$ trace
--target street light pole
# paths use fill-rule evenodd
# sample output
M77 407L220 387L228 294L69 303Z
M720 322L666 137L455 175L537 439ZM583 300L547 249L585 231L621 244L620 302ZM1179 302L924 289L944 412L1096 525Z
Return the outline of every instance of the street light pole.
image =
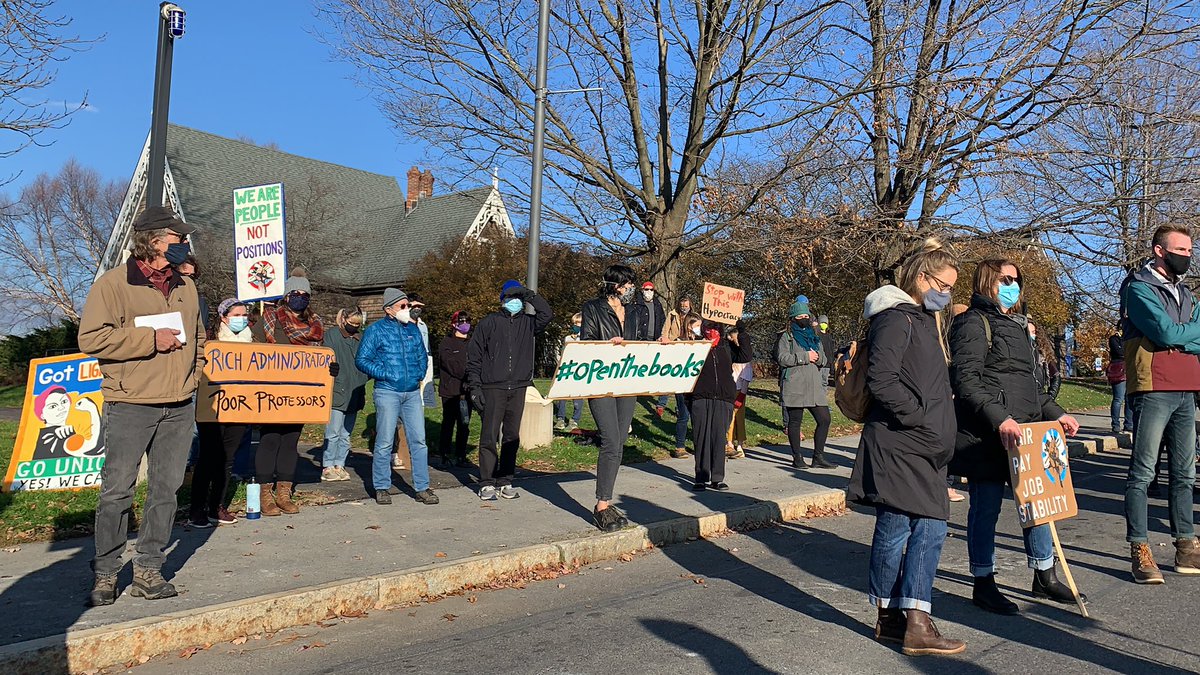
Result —
M547 92L548 48L548 37L550 14L550 0L539 0L539 16L535 86L535 110L530 205L527 282L526 286L530 289L536 291L538 287L539 263L539 247L540 239L544 161L545 114Z
M158 40L153 102L147 193L147 206L161 206L163 202L163 190L165 167L165 153L174 39L183 37L185 12L174 3L164 2L160 6L159 15Z

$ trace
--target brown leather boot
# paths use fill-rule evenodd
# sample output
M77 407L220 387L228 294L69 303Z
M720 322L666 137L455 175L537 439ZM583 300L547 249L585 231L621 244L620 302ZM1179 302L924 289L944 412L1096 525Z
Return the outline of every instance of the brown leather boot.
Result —
M275 483L265 483L261 485L260 498L260 513L264 516L278 516L282 513L280 509L276 504L274 492Z
M279 508L283 513L290 514L298 513L299 508L292 500L292 493L293 483L289 482L277 482L275 485L275 501Z
M906 634L906 619L902 610L897 608L879 608L877 621L875 629L875 639L881 641L903 642Z
M910 608L907 612L907 621L902 650L905 655L913 656L932 655L952 655L962 653L966 648L966 642L943 637L932 622L928 613Z

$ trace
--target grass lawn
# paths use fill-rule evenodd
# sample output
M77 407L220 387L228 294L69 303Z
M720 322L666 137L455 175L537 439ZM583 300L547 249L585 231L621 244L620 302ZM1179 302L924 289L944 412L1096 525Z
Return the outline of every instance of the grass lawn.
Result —
M23 406L26 387L23 385L10 385L8 386L0 386L0 407L18 408Z
M9 545L22 542L67 538L91 533L98 490L86 489L75 491L0 493L0 544ZM635 463L667 457L674 444L675 398L669 396L668 411L662 420L657 417L652 399L639 399L633 424L634 429L624 452L624 463ZM594 446L578 445L567 434L557 434L552 445L520 452L519 464L527 470L541 472L564 472L594 469L597 450ZM746 419L749 444L786 444L786 434L782 428L777 383L763 380L753 382ZM1104 382L1065 382L1059 400L1066 409L1076 411L1106 407L1110 400L1109 388ZM10 461L18 425L15 421L0 420L0 472L6 471ZM373 407L368 396L368 409L359 415L353 439L355 447L367 448L369 441L367 430L374 425ZM427 410L426 421L427 438L435 454L441 419L441 407ZM855 433L858 427L845 418L831 402L833 425L831 437ZM323 429L315 425L306 426L303 441L315 446L322 443ZM139 486L134 505L135 516L140 516L145 486ZM478 442L479 418L475 415L471 424L471 448ZM234 495L234 508L244 503L244 486L239 484ZM20 401L24 389L8 387L3 394ZM581 427L594 430L595 425L585 406ZM189 486L186 480L179 496L180 505L188 503ZM320 498L317 492L304 492L299 495L302 502ZM806 414L803 427L810 438L814 423ZM540 380L535 384L544 393L549 389L549 380Z

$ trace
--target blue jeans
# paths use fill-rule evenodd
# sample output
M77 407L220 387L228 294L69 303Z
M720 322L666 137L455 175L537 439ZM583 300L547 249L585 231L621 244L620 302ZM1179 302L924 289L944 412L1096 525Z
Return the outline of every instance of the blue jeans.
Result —
M682 394L676 394L677 417L675 433L676 443L676 448L682 448L686 447L686 441L688 433L688 425L690 418L690 412L686 403L686 397Z
M869 564L869 598L871 603L880 608L914 609L931 614L932 588L947 530L947 521L917 516L885 506L876 506L876 519Z
M664 408L668 405L668 396L664 394L659 396L656 402L656 406Z
M1127 523L1127 541L1133 543L1147 542L1148 536L1146 488L1154 477L1160 447L1165 443L1168 457L1168 500L1170 527L1174 539L1190 539L1194 537L1193 507L1195 474L1196 433L1195 422L1196 406L1192 392L1147 392L1134 396L1137 426L1125 494L1125 508Z
M373 396L376 409L376 439L372 457L373 485L376 490L386 490L392 486L392 453L398 421L402 421L412 464L413 488L419 492L429 489L428 454L425 436L424 404L421 390L402 392L380 388L376 386Z
M357 411L348 413L344 411L333 409L328 423L325 430L325 444L322 456L322 467L344 467L350 451L351 443L350 438L356 422Z
M567 400L561 399L555 401L554 406L555 410L554 414L556 420L559 419L565 420L567 417L566 412ZM573 420L577 425L580 421L582 416L584 404L584 399L576 399L571 401L573 408Z
M984 577L994 573L996 526L1003 502L1006 484L1001 482L984 482L972 480L968 484L970 502L967 523L967 538L970 572L974 577ZM1028 566L1036 570L1046 570L1054 567L1054 551L1053 542L1048 523L1022 530Z

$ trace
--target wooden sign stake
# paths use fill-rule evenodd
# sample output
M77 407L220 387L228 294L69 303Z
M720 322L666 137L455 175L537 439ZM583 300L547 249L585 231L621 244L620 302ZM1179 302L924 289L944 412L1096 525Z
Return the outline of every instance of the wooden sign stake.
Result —
M1052 535L1053 543L1059 559L1062 564L1067 583L1075 599L1081 613L1084 618L1090 618L1084 602L1082 600L1073 578L1063 551L1057 530L1054 522L1048 523Z

